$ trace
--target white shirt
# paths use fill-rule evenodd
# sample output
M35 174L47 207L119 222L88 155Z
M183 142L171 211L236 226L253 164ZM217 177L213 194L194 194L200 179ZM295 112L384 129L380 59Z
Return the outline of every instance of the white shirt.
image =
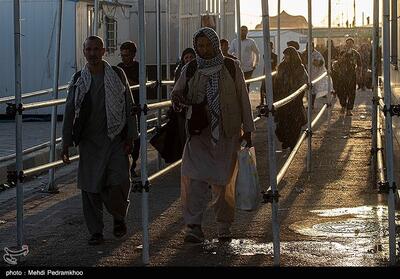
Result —
M240 58L241 66L243 72L248 72L254 70L254 68L256 68L258 64L260 59L260 55L259 50L254 40L249 38L248 38L244 40L241 40L241 60ZM233 40L232 39L231 45L229 51L229 53L237 57L239 57L238 52L238 43L237 38Z

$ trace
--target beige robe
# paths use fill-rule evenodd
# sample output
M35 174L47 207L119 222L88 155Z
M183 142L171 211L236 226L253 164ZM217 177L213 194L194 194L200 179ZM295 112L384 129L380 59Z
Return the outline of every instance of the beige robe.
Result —
M242 135L238 134L232 137L227 137L223 132L222 121L220 121L220 136L217 145L213 146L211 142L211 130L210 126L204 129L200 135L196 136L190 136L186 142L183 154L181 171L181 175L189 177L196 180L204 181L211 185L227 185L231 179L237 163L237 152L240 148L239 138ZM243 132L251 132L255 130L249 97L246 85L244 81L243 73L238 64L235 62L236 72L235 83L237 92L241 95L242 115L243 122L242 127ZM177 94L182 95L186 85L186 68L184 68L180 76L173 89L172 94ZM205 87L208 79L207 76L201 75L199 85Z

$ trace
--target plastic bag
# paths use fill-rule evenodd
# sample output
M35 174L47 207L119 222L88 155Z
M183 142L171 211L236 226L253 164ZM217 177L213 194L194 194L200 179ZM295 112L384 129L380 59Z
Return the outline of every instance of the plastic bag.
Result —
M236 182L236 208L240 210L251 211L257 209L260 203L261 193L258 174L257 172L255 151L254 147L249 148L245 147L238 151L238 172Z

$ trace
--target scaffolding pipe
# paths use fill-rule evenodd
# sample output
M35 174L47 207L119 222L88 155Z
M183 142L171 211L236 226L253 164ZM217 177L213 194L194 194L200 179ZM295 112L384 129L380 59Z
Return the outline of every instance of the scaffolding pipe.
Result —
M94 0L94 18L93 22L94 28L94 35L97 36L98 36L99 20L99 0Z
M309 85L308 92L308 121L307 126L308 134L308 141L307 164L307 172L311 172L312 147L312 129L311 125L312 109L312 82L311 77L311 66L312 58L311 60L312 52L312 0L308 0L308 81Z
M393 168L393 142L392 119L390 112L385 114L385 149L386 151L385 156L387 176L387 180L389 184L388 205L389 239L389 255L390 265L396 265L396 235L395 212L395 188ZM390 108L391 104L391 95L390 72L390 9L389 0L383 0L383 36L382 40L383 46L383 53L384 69L383 73L384 79L384 99L386 108Z
M329 106L328 115L328 119L332 118L331 117L332 109L333 108L332 101L332 88L331 71L332 57L332 53L331 30L332 10L332 5L331 0L328 0L328 51L328 61L324 62L329 64L327 66L328 84L328 88L327 103ZM328 124L329 126L329 121Z
M29 110L33 110L37 109L44 108L48 107L61 105L66 103L66 98L62 98L64 99L54 99L46 101L23 104L23 110L25 111Z
M32 175L58 167L65 165L65 163L61 160L59 160L54 162L48 163L43 165L28 169L24 170L23 173L24 177L32 176ZM79 155L75 155L75 156L70 157L70 162L73 162L79 160Z
M149 87L157 85L157 81L147 81L146 83L146 87ZM136 85L134 85L130 86L131 91L132 90L136 90L140 88L140 85L138 84ZM165 83L171 82L169 81L165 81Z
M278 0L277 23L277 54L278 64L280 63L281 59L281 24L281 20L280 16L281 10L281 0Z
M166 0L166 71L167 79L169 80L171 79L170 66L170 19L171 13L170 0ZM167 85L167 98L170 99L170 87L171 86ZM161 85L163 85L162 80L160 84Z
M380 115L378 112L377 116L378 126L377 134L377 138L375 139L377 146L376 156L377 160L377 164L376 171L378 175L378 181L381 183L385 183L385 174L383 154L383 149L382 139L383 133L380 121Z
M246 85L247 84L251 83L265 80L265 75L260 76L255 78L253 78L246 80L245 81ZM276 71L275 71L271 73L272 76L276 75Z
M226 40L226 9L225 0L222 0L220 1L221 5L220 9L222 14L221 17L221 38L225 38Z
M161 83L162 79L161 50L161 0L156 0L156 48L157 70L157 96L158 102L161 102L162 96L162 90ZM157 170L160 170L162 167L162 160L160 154L161 153L157 153ZM157 116L158 120L157 122L159 127L161 124L161 109L158 109Z
M241 26L240 9L240 0L236 0L236 12L237 34L237 39L238 47L237 52L238 50L237 56L240 62L242 62L242 57L241 48L242 50L241 41Z
M397 47L399 46L397 44L398 40L398 30L397 23L398 19L397 10L397 0L391 0L391 62L395 67L397 70L398 51Z
M46 89L32 92L26 93L21 96L21 100L22 99L39 96L48 94L53 92L53 90L51 87L50 89ZM10 102L15 101L15 96L10 96L6 97L0 98L0 104ZM65 85L58 87L58 91L65 91L68 87L68 85Z
M183 45L182 34L182 27L183 23L182 19L183 1L184 0L179 0L178 12L177 13L179 25L178 23L178 50L177 57L180 57L183 50L182 45Z
M21 104L21 45L20 38L21 34L20 17L20 0L14 0L14 47L15 55L14 59L15 65L15 104ZM21 249L23 242L23 206L24 194L22 184L20 180L16 178L16 186L17 208L17 247ZM22 151L22 111L16 114L15 123L16 121L16 174L20 174L23 170Z
M378 93L378 62L377 58L378 56L379 34L379 0L373 0L373 26L372 49L372 89L373 93L372 106L372 158L373 178L374 183L376 181L377 159L377 153L378 149L377 142L378 113L378 106L379 102Z
M58 90L59 74L60 54L62 30L63 1L64 0L58 0L57 19L56 39L55 44L55 57L53 79L53 99L58 99ZM49 160L50 163L55 161L56 151L56 139L57 117L57 106L52 106L51 123L50 145ZM49 174L48 183L45 191L49 193L57 193L58 191L54 181L55 169L50 169Z
M29 154L47 147L50 145L50 141L48 141L41 144L23 150L22 154L25 155ZM10 160L15 159L16 155L16 153L8 155L1 157L0 158L0 163L3 162ZM57 138L56 140L56 144L57 143L61 142L61 138Z
M300 87L300 88L290 95L274 103L274 108L277 109L284 106L285 105L289 103L295 99L299 95L306 90L307 90L308 85L306 84Z
M269 182L272 188L272 194L274 197L278 197L277 183L276 164L274 129L273 101L273 91L271 69L271 56L267 54L271 53L270 44L270 37L269 14L269 10L268 1L262 1L262 12L263 34L264 53L265 61L264 65L266 90L268 109L268 144L269 178ZM274 266L280 266L280 246L279 225L278 202L278 198L273 198L272 205L272 220L273 240Z
M148 179L147 174L147 140L146 142L147 132L146 123L147 117L143 109L147 103L146 92L146 68L145 47L146 49L145 40L145 5L144 0L139 0L138 6L139 18L139 52L140 56L139 77L139 82L140 86L139 91L140 99L140 103L142 107L140 121L140 144L141 172L142 194L142 226L143 230L142 253L142 258L143 264L148 265L149 263L149 241L148 220L149 216L148 197L148 192L145 190Z
M298 151L302 143L305 139L307 137L307 133L308 132L304 131L297 142L295 146L291 152L288 158L285 162L278 174L277 177L277 184L279 185L284 176ZM312 123L312 127L313 127L321 120L322 116L327 109L329 105L325 104L320 111Z

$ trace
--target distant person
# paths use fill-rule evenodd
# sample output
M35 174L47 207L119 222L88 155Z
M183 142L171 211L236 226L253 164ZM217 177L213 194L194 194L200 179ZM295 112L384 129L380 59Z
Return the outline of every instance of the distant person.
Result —
M287 42L287 47L291 47L295 48L298 53L299 53L299 54L301 58L302 54L300 51L300 46L298 42L293 40Z
M239 54L239 49L237 37L231 42L231 46L229 50L229 53L237 57L240 57L241 67L244 73L244 76L246 80L251 78L254 70L259 65L260 55L259 50L254 40L247 37L248 33L248 29L246 26L242 26L240 30L241 46L241 57ZM249 91L249 83L247 87Z
M336 93L339 99L342 108L341 113L346 113L346 115L351 116L352 114L352 110L354 106L356 90L356 81L357 55L352 53L352 51L347 51L345 50L340 53L339 58L333 65L333 74L337 82L334 84Z
M195 59L196 55L196 54L193 48L187 48L182 52L181 57L181 58L178 65L175 70L174 75L174 81L176 82L179 78L183 67L188 63L194 59Z
M131 41L127 41L122 43L120 47L120 56L123 61L117 65L123 69L128 79L130 87L131 86L139 84L139 63L135 60L137 49L136 44ZM131 155L132 159L132 163L130 171L131 177L134 180L138 180L139 176L136 172L137 161L139 157L140 149L140 137L134 140L134 143ZM139 90L136 89L131 92L133 96L135 104L139 104ZM138 132L140 132L140 115L138 115Z
M230 54L229 54L228 50L229 52L229 41L225 39L221 39L220 42L221 49L224 56L224 57L228 57L233 59L235 60L239 59L237 57Z
M186 113L186 108L182 109L182 111L178 112L174 111L172 105L167 113L168 121L165 126L160 128L160 133L164 133L164 135L156 136L152 138L150 142L157 150L166 163L172 163L182 158L183 149L187 138L185 129ZM187 48L182 52L180 62L175 71L175 84L179 79L181 74L186 65L196 58L196 54L193 48Z
M290 46L295 48L297 52L298 50L299 52L300 47L299 43L296 41L290 40L292 41L288 41L287 43L287 47L291 47Z
M274 80L273 85L274 102L278 101L292 94L304 84L308 82L308 76L306 71L301 62L300 56L294 47L289 47L284 50L284 59L278 66L277 73L273 80ZM282 107L277 109L275 121L277 122L275 133L282 145L282 149L294 148L300 135L302 126L307 123L307 118L302 99L304 95L304 91L294 100Z
M311 67L311 73L307 73L312 76L311 77L312 82L314 80L326 72L325 63L325 61L321 53L315 49L314 44L313 42L312 44ZM318 92L324 92L326 96L327 90L327 79L323 79L313 86L311 95L312 99L310 103L312 108L314 108L314 105L316 97ZM303 64L308 71L308 43L305 50L302 54L303 59L302 60Z
M359 72L358 85L358 89L365 91L367 86L369 77L368 75L368 71L370 68L370 56L371 46L366 43L365 43L361 45L359 52L361 60L361 67Z
M361 57L359 53L354 48L354 39L349 36L346 40L345 51L345 55L341 54L342 63L341 64L340 71L343 71L344 76L342 87L342 114L345 110L347 116L352 116L352 110L354 106L355 97L356 91L356 78L358 73L361 69ZM348 61L342 61L346 59Z
M113 217L114 222L113 233L118 238L126 234L127 230L125 219L128 210L130 186L129 169L129 155L132 149L132 141L138 137L136 122L136 118L132 112L133 100L126 76L121 68L112 66L102 59L105 52L103 40L96 36L89 36L83 44L83 52L87 62L81 71L74 74L69 84L62 133L62 149L61 156L64 163L70 163L69 154L69 147L74 144L79 146L78 188L81 189L84 217L91 237L88 242L89 245L98 245L103 243L103 203Z
M332 39L331 41L331 65L332 67L332 63L337 60L339 55L339 51L337 47L336 48ZM325 52L324 50L323 55L325 62L325 68L328 69L328 42L327 42Z

